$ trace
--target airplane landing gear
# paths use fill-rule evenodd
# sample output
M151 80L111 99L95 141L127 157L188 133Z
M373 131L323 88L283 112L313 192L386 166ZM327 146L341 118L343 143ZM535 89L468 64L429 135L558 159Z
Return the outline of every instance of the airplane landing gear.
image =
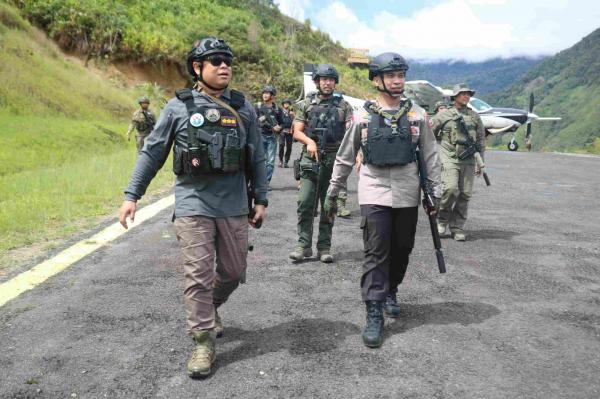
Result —
M517 151L519 147L519 146L515 138L513 137L507 146L509 151Z

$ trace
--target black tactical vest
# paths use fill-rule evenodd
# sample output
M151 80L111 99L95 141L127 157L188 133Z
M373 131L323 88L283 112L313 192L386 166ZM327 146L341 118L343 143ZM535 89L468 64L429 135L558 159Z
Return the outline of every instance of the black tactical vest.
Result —
M174 162L174 173L178 175L188 174L197 175L234 173L244 168L246 137L236 116L229 110L215 103L206 103L200 106L195 105L191 88L176 91L177 98L185 103L189 117L187 129L187 150L175 155ZM230 105L234 110L240 108L244 103L243 94L232 90Z
M263 121L259 120L263 135L264 134L274 134L273 128L278 125L277 114L279 111L276 104L271 107L266 106L264 103L260 103L258 107L257 111L259 118L264 117Z
M370 120L367 125L367 140L362 142L363 158L363 163L378 166L399 166L408 164L415 161L415 154L416 146L412 143L411 126L407 114L412 105L410 103L403 106L403 113L395 123L374 110L371 102L365 103L365 109L369 112Z
M290 113L291 111L288 109L287 111L281 110L282 124L282 128L286 129L290 129L292 125L293 119Z
M341 120L339 110L342 97L334 96L330 101L317 103L316 95L311 98L311 103L308 108L307 117L305 125L305 134L316 142L321 147L325 149L337 150L344 137L345 131L345 121Z

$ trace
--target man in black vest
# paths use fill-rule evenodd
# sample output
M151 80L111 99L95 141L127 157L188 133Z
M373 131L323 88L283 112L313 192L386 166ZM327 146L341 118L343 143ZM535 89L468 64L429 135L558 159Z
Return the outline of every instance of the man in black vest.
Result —
M187 365L188 375L193 378L209 376L215 357L215 338L224 332L217 310L245 278L248 243L248 223L256 228L266 215L267 187L263 147L254 109L241 93L228 88L232 75L232 51L222 39L209 37L195 42L187 57L187 69L197 83L194 89L177 90L177 96L168 102L140 154L125 194L119 217L121 224L127 229L127 217L133 222L137 202L144 194L151 181L173 150L173 170L176 175L174 223L184 262L183 268L185 279L184 302L186 307L188 332L196 344ZM249 215L249 202L245 172L254 174L254 207Z
M363 338L364 344L369 347L379 347L383 341L383 313L390 317L398 317L401 310L397 303L396 295L403 280L414 244L420 195L420 183L418 167L415 161L415 149L419 149L425 162L429 177L437 195L441 197L440 168L435 137L432 132L428 115L423 109L403 96L405 77L408 66L403 57L395 53L384 53L372 59L369 68L369 78L379 93L376 100L365 102L363 115L354 120L338 151L323 211L330 217L335 217L338 192L343 189L357 159L362 162L359 173L358 198L361 210L365 259L361 281L362 298L365 302L367 314ZM436 212L430 208L427 212Z
M262 95L262 102L256 103L256 109L263 139L264 147L264 151L266 158L266 162L267 180L269 184L271 181L274 169L276 153L276 136L282 129L281 111L274 101L277 91L273 86L268 85L263 88Z
M288 164L291 156L293 140L292 125L294 117L294 113L291 108L291 100L285 99L282 103L281 114L282 126L282 130L279 135L279 167L283 167L288 168Z

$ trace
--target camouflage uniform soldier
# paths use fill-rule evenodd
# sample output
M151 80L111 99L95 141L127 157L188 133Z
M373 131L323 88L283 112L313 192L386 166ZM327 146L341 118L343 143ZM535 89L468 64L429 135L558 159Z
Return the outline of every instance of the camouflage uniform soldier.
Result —
M466 236L463 229L467 218L468 208L468 203L472 195L475 175L482 173L477 166L474 155L465 157L465 150L472 146L483 157L485 146L485 130L481 119L477 113L466 106L475 92L465 84L458 84L454 88L451 98L454 102L453 106L438 113L433 119L433 131L436 137L440 142L440 152L442 163L442 171L443 193L440 205L438 220L438 229L440 234L447 234L448 225L456 241L466 241Z
M121 223L126 229L128 216L133 222L137 202L173 149L173 171L176 176L174 226L184 262L183 269L185 280L184 300L187 316L187 331L196 344L187 365L188 375L193 378L209 376L215 357L215 340L223 331L223 325L217 311L245 278L247 262L248 238L248 224L257 227L266 214L267 198L267 184L263 145L255 111L242 93L228 88L232 75L233 52L223 40L213 37L208 37L196 42L187 57L187 69L197 82L195 88L178 90L162 112L155 129L140 154L125 194L119 217ZM246 173L253 175L253 198L248 196Z
M155 116L149 109L150 100L147 97L143 96L137 99L141 109L136 110L133 115L126 135L129 142L131 138L131 134L134 129L136 130L136 145L138 153L139 154L144 144L146 137L150 134L154 127L155 123Z
M312 255L313 223L318 201L322 205L328 188L335 157L346 130L352 120L352 107L340 96L334 95L335 86L339 81L339 76L335 68L328 64L319 64L313 73L313 79L319 92L312 94L298 104L293 129L295 139L304 144L300 160L301 174L298 204L298 231L299 237L297 246L289 256L292 260L301 260ZM322 263L333 263L333 257L330 252L333 226L333 220L321 212L317 245L318 256Z
M437 114L441 111L447 108L447 106L445 102L443 101L439 101L435 103L434 109L434 113Z

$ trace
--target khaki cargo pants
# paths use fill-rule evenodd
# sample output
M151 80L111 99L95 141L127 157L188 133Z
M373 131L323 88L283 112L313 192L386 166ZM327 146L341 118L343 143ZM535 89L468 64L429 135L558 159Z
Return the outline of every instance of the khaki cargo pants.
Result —
M248 247L248 220L246 215L237 217L215 218L200 216L180 217L175 220L174 225L184 261L183 267L185 280L184 299L187 316L187 330L189 335L193 331L210 329L214 328L215 309L226 302L231 293L237 288L240 282L244 282L247 264L246 260Z
M467 163L460 163L444 162L442 166L442 171L441 176L443 188L443 192L438 213L438 223L445 225L449 225L452 232L462 231L468 215L468 203L472 195L475 176L475 164Z
M146 139L148 135L146 134L143 135L138 133L137 135L136 133L136 146L138 154L140 153L144 145L145 139Z

